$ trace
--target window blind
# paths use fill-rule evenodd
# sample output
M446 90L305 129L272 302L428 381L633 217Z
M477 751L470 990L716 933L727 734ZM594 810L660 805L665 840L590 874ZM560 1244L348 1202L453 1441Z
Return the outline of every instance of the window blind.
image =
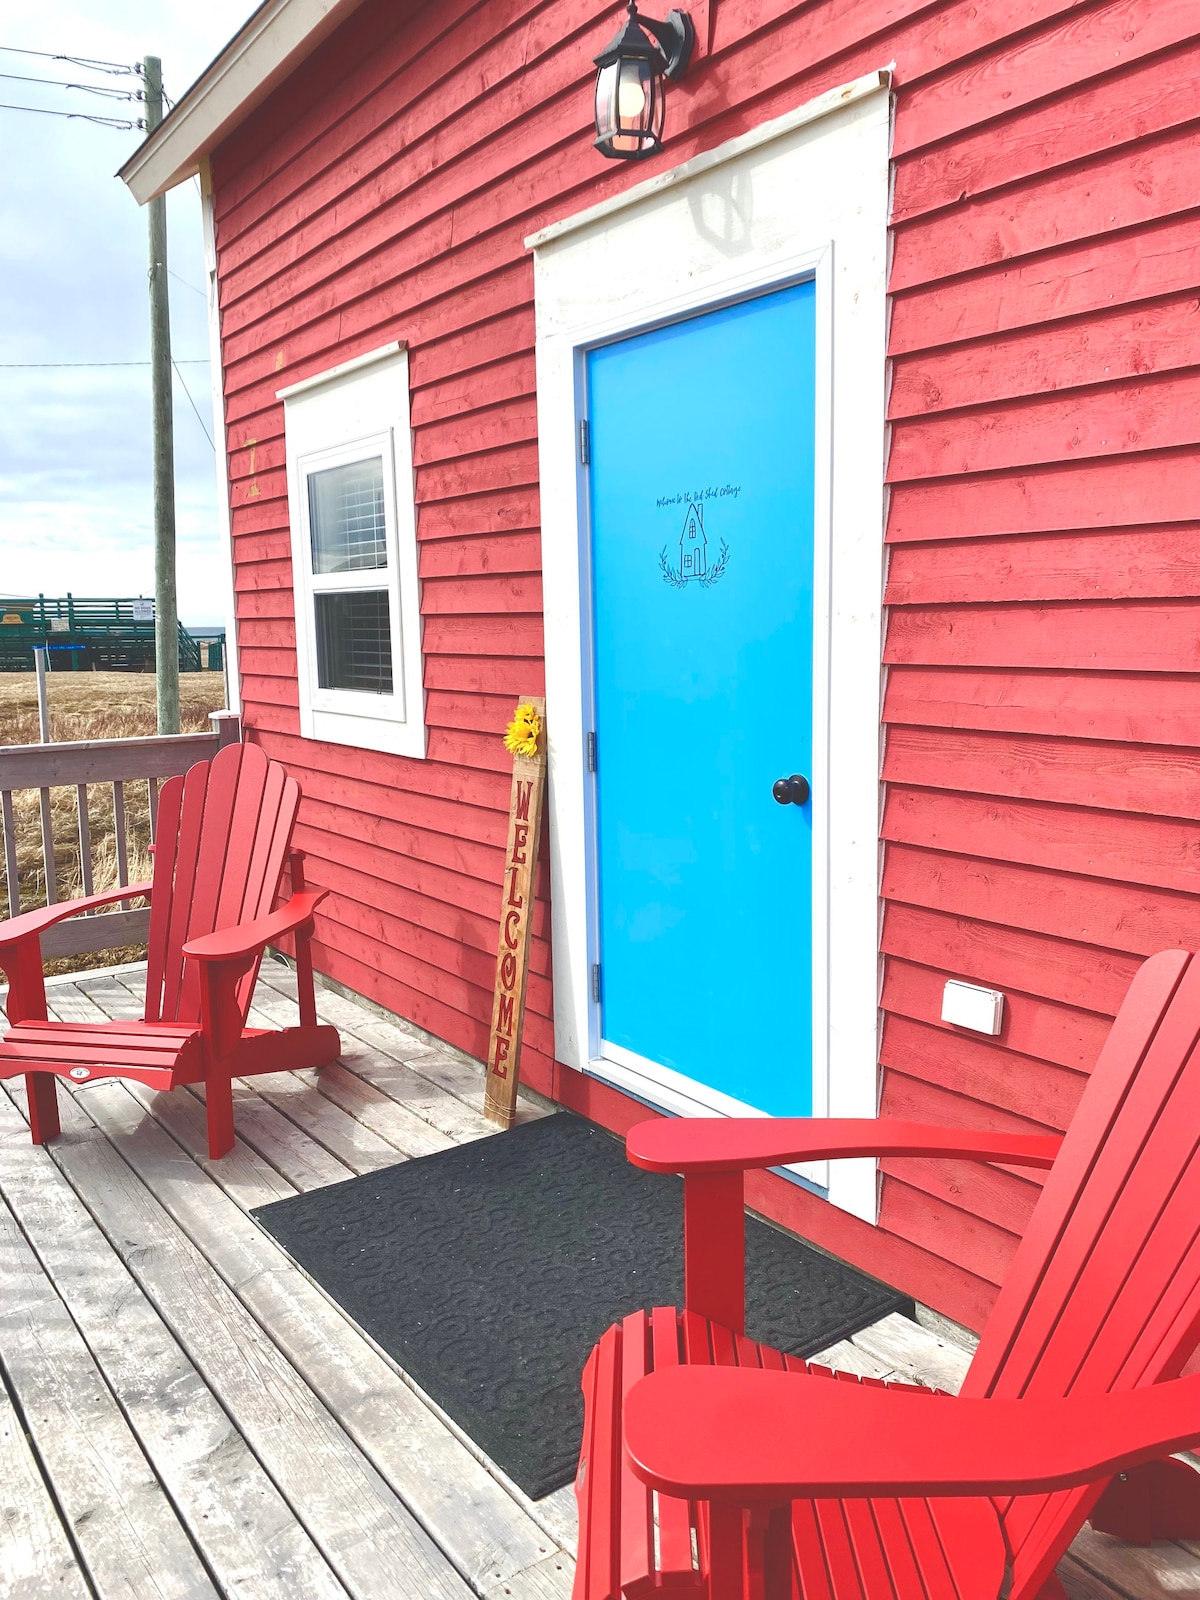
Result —
M308 474L308 493L313 569L314 575L386 568L387 560L383 465L379 456Z
M390 607L387 590L348 590L314 595L315 609L318 682L321 689L345 689L363 693L391 694L393 689Z

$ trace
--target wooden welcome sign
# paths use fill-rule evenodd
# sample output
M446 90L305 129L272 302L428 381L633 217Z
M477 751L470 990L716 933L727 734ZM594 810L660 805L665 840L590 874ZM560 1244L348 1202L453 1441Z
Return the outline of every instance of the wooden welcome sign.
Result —
M545 699L529 697L521 702L506 734L506 746L513 751L513 777L503 885L497 961L487 1067L485 1117L507 1129L514 1122L525 1006L529 946L546 772Z

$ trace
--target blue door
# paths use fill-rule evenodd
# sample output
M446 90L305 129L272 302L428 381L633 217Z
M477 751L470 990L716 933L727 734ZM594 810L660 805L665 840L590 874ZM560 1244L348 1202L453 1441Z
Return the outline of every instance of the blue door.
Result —
M811 804L777 803L775 781L812 772L815 288L810 281L595 349L587 360L591 469L600 1025L604 1054L655 1076L662 1067L697 1086L697 1098L718 1104L708 1090L774 1116L812 1111Z

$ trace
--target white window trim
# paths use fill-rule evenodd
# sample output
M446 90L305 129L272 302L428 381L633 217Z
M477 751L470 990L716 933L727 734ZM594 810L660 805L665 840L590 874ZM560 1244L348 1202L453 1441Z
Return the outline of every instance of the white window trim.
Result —
M210 362L211 411L216 442L215 461L218 535L224 559L220 588L225 619L224 670L228 710L241 714L242 706L238 657L236 599L228 469L226 411L224 392L215 224L211 177L206 159L200 169L203 241L205 256Z
M407 351L400 343L393 343L277 391L284 403L295 616L300 727L303 737L419 758L426 754L418 566L411 440ZM308 474L374 456L383 460L388 567L342 574L313 575L308 514ZM317 679L314 597L321 592L387 587L390 603L394 694L386 696L320 688Z
M602 1055L589 976L596 948L593 780L585 766L592 705L587 477L579 459L579 422L586 417L585 356L594 345L809 277L817 284L817 637L814 644L813 1055L815 1115L874 1117L878 1111L878 827L884 496L887 225L890 130L889 73L880 71L833 92L576 218L565 219L534 236L538 412L544 582L556 1057L678 1114L736 1114L741 1108L664 1081L649 1087L632 1063ZM877 1221L877 1163L858 1159L805 1169L836 1205L871 1222ZM730 1046L737 1046L736 1003L731 1003Z

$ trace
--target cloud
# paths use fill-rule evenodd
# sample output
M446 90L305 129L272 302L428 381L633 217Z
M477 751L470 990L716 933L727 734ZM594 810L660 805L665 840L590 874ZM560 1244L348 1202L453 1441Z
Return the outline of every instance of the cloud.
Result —
M146 361L149 350L146 216L114 173L142 136L80 121L0 110L0 148L5 154L0 201L0 591L104 595L153 592L150 378L148 366L97 367L14 364ZM228 582L219 538L214 453L203 429L213 435L201 217L197 186L189 182L167 197L173 352L204 425L175 379L174 412L180 612L185 621L221 621ZM1 71L136 91L140 80L12 53L13 47L133 64L148 52L162 56L165 90L176 100L244 22L253 0L209 0L205 7L147 0L71 0L6 16ZM0 101L125 118L141 114L141 106L27 82L6 82Z

